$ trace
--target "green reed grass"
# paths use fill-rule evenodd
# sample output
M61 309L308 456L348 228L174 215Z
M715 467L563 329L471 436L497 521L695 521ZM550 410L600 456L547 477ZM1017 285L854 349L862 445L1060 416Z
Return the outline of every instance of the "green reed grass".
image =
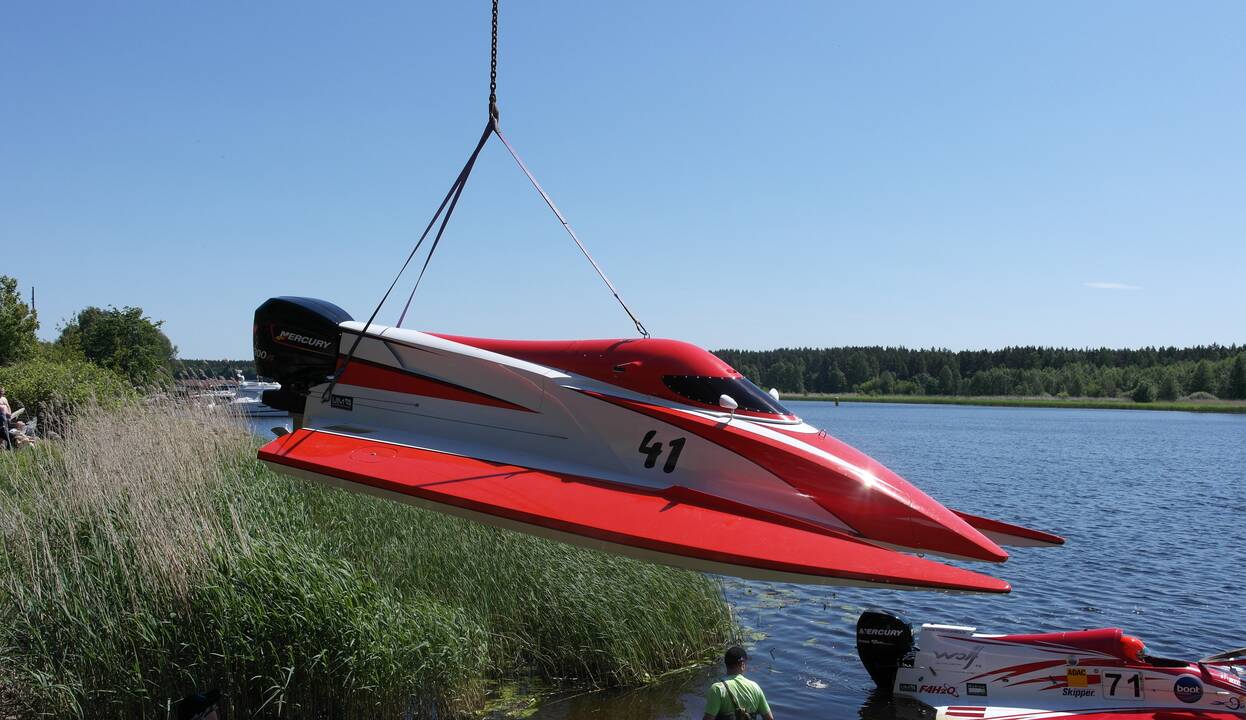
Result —
M188 406L136 406L79 413L64 440L24 453L0 453L0 715L44 713L62 717L167 717L170 702L192 690L222 689L230 716L398 717L408 706L459 716L481 708L488 683L522 676L582 687L636 684L711 656L730 633L730 619L717 584L702 576L523 536L394 503L275 476L254 460L255 442L237 420Z

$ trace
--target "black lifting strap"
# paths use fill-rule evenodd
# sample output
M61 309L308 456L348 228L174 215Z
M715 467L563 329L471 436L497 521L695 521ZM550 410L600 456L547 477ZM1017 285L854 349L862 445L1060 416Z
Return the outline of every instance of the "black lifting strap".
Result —
M443 235L452 214L478 156L493 131L494 123L491 117L474 149L446 195L384 295L372 313L361 332L357 335L345 359L337 368L321 398L322 402L328 401L334 388L345 369L354 356L359 344L403 274L427 237L438 218L442 220L416 282L417 287L427 268L432 256ZM404 317L415 291L414 287L403 311ZM397 323L401 326L402 318Z
M578 237L568 222L500 130L496 94L497 49L498 31L498 0L493 0L490 75L489 114L488 122L473 151L406 260L353 343L343 362L337 368L321 398L322 402L327 401L346 367L353 358L360 343L398 282L440 217L441 221L420 272L397 323L397 327L401 327L413 298L439 244L476 161L490 136L496 134L517 164L579 248L632 321L641 337L649 338L649 332L623 300L615 287Z

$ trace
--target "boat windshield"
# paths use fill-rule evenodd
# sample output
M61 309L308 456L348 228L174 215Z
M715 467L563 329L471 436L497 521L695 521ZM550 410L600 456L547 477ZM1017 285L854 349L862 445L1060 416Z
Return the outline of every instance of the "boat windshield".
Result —
M776 415L792 415L778 401L745 378L737 378L685 375L668 375L663 377L663 381L667 388L676 394L700 404L718 406L720 396L724 394L731 396L738 404L741 410Z

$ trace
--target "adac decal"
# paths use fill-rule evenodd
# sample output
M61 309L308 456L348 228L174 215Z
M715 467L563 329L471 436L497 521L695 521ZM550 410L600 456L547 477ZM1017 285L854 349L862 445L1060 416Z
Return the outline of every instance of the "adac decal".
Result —
M936 695L943 695L959 699L960 695L958 690L955 686L948 684L943 685L920 685L920 693Z
M1090 673L1084 668L1071 667L1066 669L1066 683L1069 688L1085 688L1089 685L1101 684L1101 676L1097 673Z
M1183 702L1188 703L1194 703L1200 701L1203 695L1203 690L1202 683L1196 678L1190 675L1184 675L1175 680L1173 691L1176 697Z
M337 395L331 395L330 404L332 408L349 411L353 411L353 398L349 396Z
M935 652L936 663L947 664L958 664L963 662L963 669L969 669L977 658L980 652L980 648L976 648L970 652Z
M988 695L987 685L984 683L966 683L966 694L969 696L976 696L983 697Z

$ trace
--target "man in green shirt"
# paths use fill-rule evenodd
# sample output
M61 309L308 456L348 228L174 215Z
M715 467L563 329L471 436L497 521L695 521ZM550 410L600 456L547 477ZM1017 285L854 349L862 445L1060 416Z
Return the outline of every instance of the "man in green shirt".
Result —
M703 720L735 720L737 708L744 710L750 718L760 715L765 720L774 720L763 691L758 684L744 677L748 656L743 648L736 646L728 649L724 657L727 675L710 686L707 696Z

